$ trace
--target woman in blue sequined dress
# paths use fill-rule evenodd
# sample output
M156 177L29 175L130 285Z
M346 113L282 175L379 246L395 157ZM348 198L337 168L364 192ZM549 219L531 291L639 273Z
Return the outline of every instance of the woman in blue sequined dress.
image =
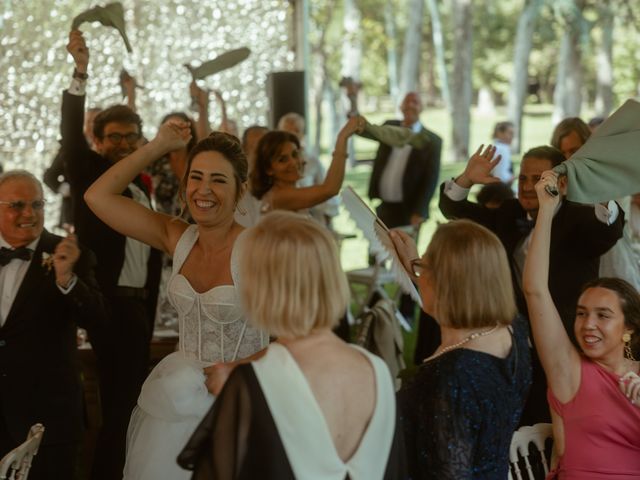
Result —
M414 378L404 385L398 395L398 402L404 430L408 464L411 479L507 479L509 465L508 456L511 437L518 424L531 379L530 359L526 324L517 315L509 266L505 250L496 236L484 227L466 220L457 220L439 227L423 257L419 259L415 243L403 232L392 232L392 238L405 267L419 287L425 312L436 318L441 328L442 342L434 354L423 362Z

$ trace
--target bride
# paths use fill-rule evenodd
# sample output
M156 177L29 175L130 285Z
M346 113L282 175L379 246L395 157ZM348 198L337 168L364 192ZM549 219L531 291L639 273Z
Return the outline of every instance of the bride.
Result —
M197 425L214 401L214 394L220 387L217 379L224 376L223 369L211 365L222 361L228 364L253 355L268 344L268 334L249 326L240 308L236 293L238 260L234 245L243 228L234 221L236 206L246 188L247 162L238 140L230 134L215 132L198 143L190 152L187 162L186 176L182 180L180 194L196 225L191 225L180 219L146 209L122 194L126 187L145 167L168 152L185 146L190 138L188 123L171 121L161 126L156 137L150 142L114 165L87 190L84 199L97 216L118 232L146 243L173 256L173 269L168 285L168 296L179 315L179 349L162 360L150 374L145 382L130 421L127 437L127 454L124 479L188 479L191 473L177 466L176 457Z

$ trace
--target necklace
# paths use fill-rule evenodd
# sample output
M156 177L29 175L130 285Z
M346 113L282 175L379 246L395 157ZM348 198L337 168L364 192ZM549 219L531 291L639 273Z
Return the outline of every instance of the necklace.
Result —
M462 340L456 343L443 348L440 352L435 354L430 357L423 359L423 364L438 357L454 349L458 348L471 341L477 338L483 337L491 334L495 332L499 327L499 325L495 325L495 326L489 329L483 331L475 332L466 337Z

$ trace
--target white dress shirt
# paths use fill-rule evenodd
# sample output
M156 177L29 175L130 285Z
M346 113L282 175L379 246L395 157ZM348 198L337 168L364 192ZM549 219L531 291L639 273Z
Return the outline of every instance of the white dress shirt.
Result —
M388 161L381 175L379 186L380 198L384 201L398 203L403 201L402 181L408 160L412 148L409 144L402 147L393 147L390 154ZM419 133L422 129L422 125L419 121L411 126L411 130L415 133Z
M32 261L27 261L15 258L11 260L6 266L0 266L0 326L4 325L4 323L10 311L20 286ZM39 237L26 246L34 252L39 241ZM0 234L0 247L13 249L4 239Z

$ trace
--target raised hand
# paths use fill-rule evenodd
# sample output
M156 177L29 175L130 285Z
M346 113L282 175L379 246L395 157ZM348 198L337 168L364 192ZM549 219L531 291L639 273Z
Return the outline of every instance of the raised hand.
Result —
M490 173L501 159L501 155L495 156L496 148L490 144L485 148L482 144L475 153L470 158L462 175L456 179L456 183L465 188L469 188L475 184L486 184L499 182L501 180Z
M620 378L619 383L620 389L624 395L628 398L631 403L640 408L640 377L634 372L630 371Z
M175 119L171 119L161 125L153 141L162 148L166 152L177 150L186 147L191 138L191 130L188 122Z
M80 256L80 250L77 243L77 239L75 235L71 233L68 236L58 243L53 254L53 265L56 277L57 284L66 287L69 283L73 275L73 268L75 264Z
M196 104L201 108L207 107L209 100L209 91L199 87L195 80L192 80L189 86L190 95Z
M363 131L366 121L364 117L356 115L356 116L349 117L347 121L344 125L339 133L343 137L347 138L351 136L355 133L359 133Z
M211 394L216 396L219 394L236 364L235 362L225 363L219 362L203 369L203 372L206 378L205 383L207 389Z
M537 195L539 204L539 208L547 207L550 208L555 208L561 197L552 195L546 190L551 189L558 189L558 174L551 170L549 170L542 173L539 181L536 183L535 188Z
M82 32L78 30L72 30L69 35L69 41L66 48L74 60L76 70L81 73L86 73L89 60L89 50L85 42Z
M415 240L406 232L399 230L390 230L390 236L404 268L411 278L415 278L411 264L411 261L419 257Z

